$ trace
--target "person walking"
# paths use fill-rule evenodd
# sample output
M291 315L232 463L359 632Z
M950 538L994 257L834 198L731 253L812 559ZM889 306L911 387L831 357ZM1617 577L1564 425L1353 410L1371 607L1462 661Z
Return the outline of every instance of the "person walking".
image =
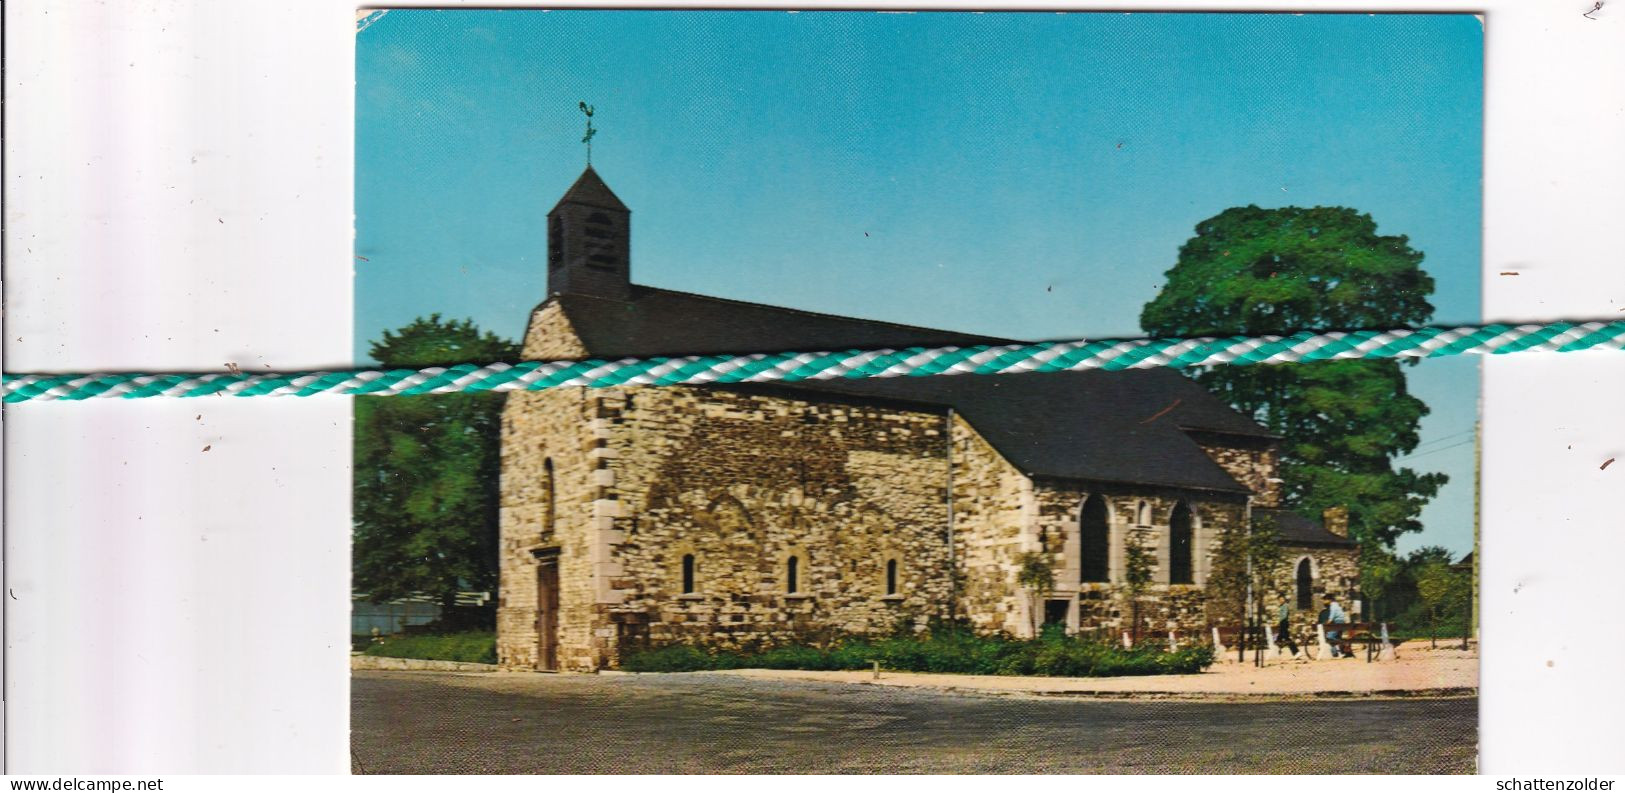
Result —
M1300 649L1291 635L1290 624L1291 609L1287 600L1282 599L1277 612L1276 634L1280 642L1290 649L1293 659L1301 655Z

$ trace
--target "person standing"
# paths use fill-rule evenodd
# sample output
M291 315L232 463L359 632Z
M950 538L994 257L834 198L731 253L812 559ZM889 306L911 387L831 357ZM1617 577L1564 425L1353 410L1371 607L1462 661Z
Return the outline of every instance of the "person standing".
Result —
M1348 617L1335 597L1327 597L1328 605L1326 611L1325 623L1332 625L1345 624L1348 622ZM1340 657L1344 654L1338 642L1342 635L1342 630L1327 630L1327 639L1332 648L1332 657Z
M1290 649L1294 658L1298 657L1301 653L1300 649L1291 635L1290 624L1291 609L1287 600L1283 598L1277 611L1276 634L1280 642Z

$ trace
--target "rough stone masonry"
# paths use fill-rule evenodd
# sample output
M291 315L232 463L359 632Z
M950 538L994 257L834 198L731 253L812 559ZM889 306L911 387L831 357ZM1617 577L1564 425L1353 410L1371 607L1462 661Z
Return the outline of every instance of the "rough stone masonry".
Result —
M576 388L510 395L503 420L498 656L510 668L586 671L615 667L625 650L677 642L736 649L924 629L933 619L964 620L979 630L1029 636L1048 623L1073 631L1126 631L1135 612L1124 582L1129 547L1140 546L1152 558L1153 583L1138 600L1142 629L1196 631L1234 619L1209 592L1215 554L1227 533L1245 529L1261 509L1276 517L1289 566L1280 596L1318 608L1325 596L1353 594L1357 554L1343 514L1323 524L1279 509L1276 439L1175 372L1146 371L916 378L779 386ZM630 212L589 166L549 215L549 295L532 314L523 347L526 359L547 359L974 344L1006 341L675 292L630 281ZM1035 594L1016 583L1026 553L1047 554L1056 573L1052 591Z

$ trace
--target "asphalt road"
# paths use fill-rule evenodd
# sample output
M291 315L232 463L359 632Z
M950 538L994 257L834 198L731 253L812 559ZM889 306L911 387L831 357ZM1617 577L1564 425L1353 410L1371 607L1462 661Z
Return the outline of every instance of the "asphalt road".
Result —
M1451 699L1225 702L1042 699L950 694L891 687L757 680L710 674L617 676L358 672L352 676L352 743L354 770L359 773L1190 773L1470 773L1475 769L1477 698Z

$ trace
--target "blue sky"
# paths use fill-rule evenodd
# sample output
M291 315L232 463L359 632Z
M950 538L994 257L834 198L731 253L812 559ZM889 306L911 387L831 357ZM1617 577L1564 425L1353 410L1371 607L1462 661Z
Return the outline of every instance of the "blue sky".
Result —
M414 10L388 12L357 35L357 360L382 331L435 311L516 338L545 290L545 214L583 167L581 99L597 108L593 165L633 211L633 277L638 283L801 308L1027 339L1139 335L1138 315L1198 222L1232 206L1345 205L1369 212L1384 233L1407 234L1437 281L1437 323L1479 320L1483 30L1472 15L1333 15ZM1410 369L1412 389L1432 407L1412 467L1449 473L1454 480L1424 513L1425 531L1399 542L1471 549L1473 428L1478 390L1477 361L1446 358Z

